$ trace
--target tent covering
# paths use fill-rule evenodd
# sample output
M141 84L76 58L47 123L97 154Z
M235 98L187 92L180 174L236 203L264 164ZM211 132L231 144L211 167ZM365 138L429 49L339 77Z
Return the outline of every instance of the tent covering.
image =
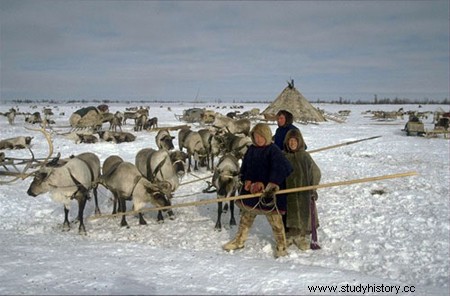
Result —
M294 86L293 79L288 85L278 96L261 114L272 115L276 114L280 110L286 110L292 113L295 121L308 122L322 122L327 121L320 111L311 105L308 101Z

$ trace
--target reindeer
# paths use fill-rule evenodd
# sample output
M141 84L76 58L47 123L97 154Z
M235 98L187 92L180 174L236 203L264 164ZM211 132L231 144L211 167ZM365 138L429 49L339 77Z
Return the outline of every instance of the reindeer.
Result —
M48 117L54 115L54 114L51 108L43 108L43 111L44 117Z
M50 166L50 164L46 162L41 166L39 170L33 173L34 178L26 193L34 197L49 192L53 200L64 204L64 214L63 231L67 231L71 228L68 218L71 200L78 200L78 219L80 223L79 230L79 234L87 234L83 220L83 214L86 202L90 198L89 191L93 189L95 200L95 213L100 214L97 195L97 182L100 175L100 160L95 154L88 152L72 157L59 163L57 167Z
M40 112L34 112L34 113L29 116L28 115L25 119L25 122L33 124L40 123L42 123L42 120Z
M99 138L105 141L110 142L115 142L115 134L114 132L104 131L98 131Z
M119 128L121 132L122 130L122 126L123 114L119 111L118 110L110 120L109 122L110 124L109 130L116 132L117 132L117 128Z
M0 149L24 149L30 146L33 137L27 136L17 136L19 137L10 138L2 140L0 140Z
M164 193L170 201L173 197L172 193L179 187L179 178L171 161L170 156L168 151L163 149L157 150L150 148L145 148L138 151L135 158L135 165L143 176L151 182L161 184L170 189ZM168 211L170 219L174 219L173 211ZM160 211L157 215L161 215Z
M239 136L232 133L223 133L225 134L215 136L216 141L218 142L220 147L220 151L225 154L226 153L231 153L239 159L242 159L246 152L247 152L248 148L252 143L251 138L247 136Z
M179 148L181 152L183 148L187 148L188 162L189 162L187 171L191 173L191 156L195 157L194 158L194 170L198 170L198 163L200 159L206 157L206 150L203 144L202 138L199 133L191 130L187 128L184 128L179 131L178 137Z
M12 108L4 115L7 117L8 121L9 124L12 125L14 124L15 117L17 113L17 111L13 108Z
M135 158L135 162L136 166L143 176L145 176L149 181L154 182L167 182L170 186L170 192L166 192L166 195L172 198L172 193L178 188L179 184L179 179L177 175L174 167L170 158L169 152L166 150L157 150L150 148L145 148L138 151Z
M159 149L165 149L169 151L173 149L174 149L173 141L174 137L170 135L169 130L167 129L160 129L155 137L155 140L156 144Z
M180 180L184 177L186 168L186 160L188 156L185 152L178 150L171 150L173 151L169 151L169 153L172 164L179 179Z
M212 184L217 190L217 198L222 198L226 197L235 196L240 186L239 177L239 165L238 160L233 154L227 153L221 157L214 171L212 179ZM221 222L221 217L222 213L226 212L228 208L227 203L223 209L222 207L223 203L218 201L218 214L215 229L220 231L222 227ZM234 215L234 201L230 201L230 226L236 226L236 221Z
M245 136L249 136L251 124L250 120L246 118L245 119L241 119L235 120L231 118L224 116L216 116L216 117L212 125L217 131L216 133L219 134L227 132L237 134L244 134Z
M144 127L144 129L149 130L153 128L158 128L158 119L157 117L153 117L149 119L145 122Z
M114 138L116 143L131 142L135 141L136 137L134 134L127 132L117 132L115 133L114 134Z
M123 123L125 126L127 118L128 119L137 119L140 115L145 114L148 118L149 114L149 110L146 108L141 108L135 111L125 111L123 115Z
M135 124L134 131L142 131L142 130L146 124L148 116L145 114L140 114L135 120Z
M91 144L96 143L98 142L98 138L95 135L91 134L86 134L76 133L76 135L78 138L75 142L76 144L80 143L84 143Z
M219 143L212 133L209 129L199 129L198 132L202 138L203 144L206 150L206 158L203 159L206 160L206 165L207 169L213 171L214 169L214 157L219 155L220 151L220 147Z
M122 143L125 142L133 142L136 138L137 137L133 134L128 132L121 132L103 131L99 131L97 132L100 138L101 139L108 142Z
M170 202L164 194L167 189L163 184L156 183L152 183L145 178L134 164L122 160L116 156L110 156L105 161L102 168L103 174L100 179L100 183L113 193L115 200L119 202L118 212L126 212L126 200L132 200L135 210L138 211L145 207L146 203L151 203L155 206L169 206ZM139 213L139 225L147 225L142 213ZM124 214L119 225L129 227ZM163 221L164 219L160 212L158 215L158 221ZM114 157L112 161L108 159Z
M117 167L120 163L124 162L124 161L120 156L116 155L112 155L108 157L107 157L103 163L102 168L102 174L100 178L99 179L99 183L103 185L103 179L109 178L107 177L111 174L112 174ZM119 202L117 196L114 196L112 214L116 214L117 212L117 207Z

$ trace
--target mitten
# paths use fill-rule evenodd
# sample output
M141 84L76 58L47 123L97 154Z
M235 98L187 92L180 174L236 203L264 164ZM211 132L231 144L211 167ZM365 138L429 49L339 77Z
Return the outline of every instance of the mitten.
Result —
M264 191L267 192L276 192L280 189L278 185L274 183L270 182L266 185L266 187Z
M259 193L263 191L264 189L264 184L261 182L254 182L256 183L252 183L250 188L250 192L253 194L255 193Z
M275 193L279 190L279 186L276 184L272 183L268 183L262 194L260 198L260 202L265 206L274 206L276 202L276 195Z
M251 181L247 180L244 182L244 188L245 190L250 192L251 190Z

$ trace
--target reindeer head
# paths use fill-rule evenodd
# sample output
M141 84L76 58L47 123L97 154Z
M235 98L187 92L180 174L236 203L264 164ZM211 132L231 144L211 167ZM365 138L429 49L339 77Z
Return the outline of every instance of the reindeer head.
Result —
M177 175L178 175L179 179L183 178L185 174L186 164L187 155L186 153L182 151L176 150L177 151L173 151L169 152L171 161Z
M158 207L168 206L172 204L170 202L169 200L164 192L165 188L158 183L145 182L144 185L147 192L151 197L151 203Z
M34 137L27 136L26 138L25 136L25 143L26 145L30 145L31 142Z
M36 171L31 174L35 177L34 178L27 191L27 194L34 197L38 195L49 191L50 187L50 186L47 181L48 179L51 175L53 170L52 168L43 167Z

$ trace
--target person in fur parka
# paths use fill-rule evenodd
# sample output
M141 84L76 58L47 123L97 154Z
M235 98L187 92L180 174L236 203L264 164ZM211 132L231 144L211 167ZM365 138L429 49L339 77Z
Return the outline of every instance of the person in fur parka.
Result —
M287 134L284 142L286 158L290 161L294 169L293 173L286 179L286 188L294 188L315 185L319 184L321 177L321 171L308 152L305 151L305 145L302 134L299 130L290 130ZM304 191L288 194L287 203L286 226L288 230L286 235L288 245L294 243L299 249L304 250L309 249L310 244L306 236L311 234L311 221L310 204L311 198L317 199L317 193L314 189L313 191ZM316 227L319 227L317 211L317 208L314 208L315 214Z
M284 151L285 149L284 145L284 141L288 131L295 129L300 130L293 124L294 120L293 114L286 110L281 110L276 114L277 118L277 122L278 128L277 128L273 137L273 141L280 149ZM303 150L307 150L307 146L305 142L305 149Z
M243 159L240 172L242 182L244 183L240 195L249 194L262 193L261 196L236 201L237 206L241 209L239 227L234 239L222 246L224 250L229 251L243 248L250 229L257 215L261 214L265 215L272 228L276 243L275 257L286 256L287 252L286 239L283 221L281 214L284 213L286 206L286 195L277 195L275 198L275 192L284 187L285 179L293 170L291 165L282 152L276 145L272 143L272 133L270 127L264 123L258 123L253 128L250 133L253 144L248 149Z
M292 166L280 149L276 145L272 143L272 133L269 126L263 123L255 125L250 134L253 145L250 146L243 159L240 171L241 179L244 183L244 187L239 194L245 194L262 192L268 186L278 186L277 190L284 189L284 182L286 178L292 171ZM265 214L274 211L274 207L268 207L261 205L259 197L249 199L239 200L238 203L249 209ZM277 195L277 212L284 214L286 207L286 195ZM263 141L263 143L258 143L258 140Z

